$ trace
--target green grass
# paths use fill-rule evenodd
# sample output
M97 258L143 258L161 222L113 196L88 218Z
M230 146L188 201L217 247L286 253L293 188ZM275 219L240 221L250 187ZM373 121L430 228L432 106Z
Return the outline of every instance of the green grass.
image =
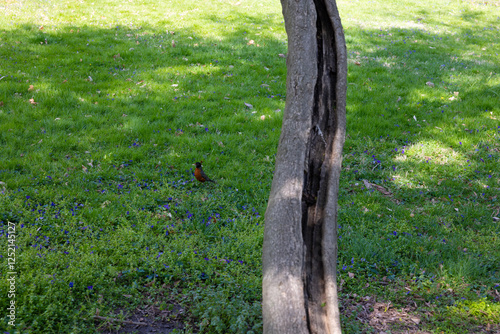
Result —
M119 326L92 319L93 315L126 318L137 308L152 304L167 310L181 306L186 312L170 317L198 331L226 333L262 332L260 301L262 227L271 181L286 95L285 78L286 35L279 2L249 1L209 1L80 2L0 1L0 179L0 215L0 309L5 310L11 299L7 297L7 222L16 223L16 328L8 327L8 318L1 312L0 329L12 333L90 333ZM467 333L498 329L500 300L500 223L492 218L499 216L500 102L499 51L500 9L497 2L437 1L338 1L349 53L348 126L339 203L339 273L345 333L376 332L361 311L367 299L390 303L395 310L409 309L420 318L418 329L435 333ZM192 164L199 160L218 185L196 184L192 172ZM386 188L392 196L365 187L363 179ZM400 322L385 329L396 332L405 328Z

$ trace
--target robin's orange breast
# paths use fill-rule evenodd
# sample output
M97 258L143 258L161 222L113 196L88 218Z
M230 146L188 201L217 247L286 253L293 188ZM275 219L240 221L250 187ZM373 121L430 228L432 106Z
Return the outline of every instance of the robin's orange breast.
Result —
M198 168L196 168L194 174L195 174L195 178L199 181L201 182L205 182L206 181L204 177L203 178L202 173L200 169Z

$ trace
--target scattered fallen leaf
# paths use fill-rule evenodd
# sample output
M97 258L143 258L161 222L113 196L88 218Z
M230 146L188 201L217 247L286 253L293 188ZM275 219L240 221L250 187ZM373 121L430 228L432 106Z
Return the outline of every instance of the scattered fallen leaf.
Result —
M435 85L435 84L429 81L425 83L427 84L425 85L431 86L429 87L434 87Z
M251 45L255 44L254 40L250 40L247 44L247 45Z
M244 103L246 107L251 108L249 109L253 108L253 105L250 104L245 102L246 103Z
M30 85L28 89L28 91L30 91L34 89L34 86L32 85Z
M374 184L372 184L373 187L384 195L388 196L392 196L392 193L385 188L381 186Z
M370 182L364 179L363 181L367 189L369 189L373 188L382 193L383 195L391 197L392 195L392 193L388 190L385 188L381 186Z
M29 102L33 105L37 105L37 101L36 103L32 97L30 100L29 98Z
M350 272L348 272L348 276L351 278L354 278L355 276L355 274Z
M263 115L259 118L262 120L265 120L265 115Z
M279 54L278 56L282 58L285 58L286 57L285 54Z
M355 65L359 66L362 64L358 61L355 61Z

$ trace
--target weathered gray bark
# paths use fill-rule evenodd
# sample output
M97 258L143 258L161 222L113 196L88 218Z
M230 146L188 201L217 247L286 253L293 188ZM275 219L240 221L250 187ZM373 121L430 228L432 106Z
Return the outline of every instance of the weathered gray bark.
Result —
M347 60L344 36L335 0L281 0L288 38L287 77L287 96L281 136L279 143L273 182L265 219L263 254L263 309L264 333L341 333L336 280L337 238L337 204L342 153L346 126L345 111L347 79Z

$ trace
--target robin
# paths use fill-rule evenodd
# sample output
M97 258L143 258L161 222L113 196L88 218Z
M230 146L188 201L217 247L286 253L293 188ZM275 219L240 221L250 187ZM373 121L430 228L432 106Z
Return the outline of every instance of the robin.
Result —
M202 168L202 164L200 162L196 162L194 165L196 166L195 173L194 171L195 178L199 181L203 183L203 182L207 181L211 182L216 183L216 182L210 179L204 172Z

